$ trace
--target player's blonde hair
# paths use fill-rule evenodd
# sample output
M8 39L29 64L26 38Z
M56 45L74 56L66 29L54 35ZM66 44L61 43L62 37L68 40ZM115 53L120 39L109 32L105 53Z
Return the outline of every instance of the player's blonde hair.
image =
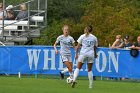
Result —
M70 28L69 27L68 25L64 25L62 28L62 30L66 27Z

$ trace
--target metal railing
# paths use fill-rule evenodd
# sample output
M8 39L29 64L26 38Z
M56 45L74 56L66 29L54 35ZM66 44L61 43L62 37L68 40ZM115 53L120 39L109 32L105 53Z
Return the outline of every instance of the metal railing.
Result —
M0 28L2 31L1 36L1 40L3 40L3 42L7 42L7 39L6 41L4 35L4 31L5 29L3 28L9 25L15 24L15 23L20 21L23 20L27 19L29 23L28 25L28 29L26 29L30 32L27 33L28 36L28 34L33 32L34 31L30 31L30 22L31 17L36 16L38 16L43 15L44 17L44 23L43 21L44 25L42 27L40 26L41 27L37 29L39 29L45 27L46 27L47 23L46 21L47 19L47 0L44 0L45 3L44 4L43 8L39 8L43 5L39 2L41 2L41 0L32 0L18 4L19 5L14 5L13 7L14 11L21 11L14 8L18 8L20 5L25 4L26 4L28 13L28 17L26 18L20 19L22 20L17 20L16 22L6 25L4 23L4 17L5 15L4 14L6 10L5 8L6 4L6 0L3 0L3 14L2 27L0 27ZM37 9L33 9L32 7L36 7L31 5L35 4L33 3L37 3ZM20 36L21 35L17 36L20 37ZM22 34L21 36L23 36Z

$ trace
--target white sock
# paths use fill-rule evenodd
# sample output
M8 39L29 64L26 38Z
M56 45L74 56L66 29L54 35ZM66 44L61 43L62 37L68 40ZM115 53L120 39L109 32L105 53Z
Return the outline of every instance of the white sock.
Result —
M79 69L77 67L74 72L73 81L75 82L77 77L79 73Z
M69 72L70 77L73 78L73 73L71 73Z
M93 74L91 70L90 72L88 72L89 84L89 86L92 86L93 84Z
M63 74L68 72L68 68L66 68L62 71L60 72L63 73Z

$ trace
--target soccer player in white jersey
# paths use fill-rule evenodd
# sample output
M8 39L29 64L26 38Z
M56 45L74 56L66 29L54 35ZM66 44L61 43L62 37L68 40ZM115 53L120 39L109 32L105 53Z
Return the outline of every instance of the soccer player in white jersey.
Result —
M72 58L70 48L72 45L75 49L75 41L69 34L69 29L68 25L64 25L62 29L63 31L63 35L58 36L58 38L57 38L55 43L54 44L54 49L56 54L58 54L58 50L57 50L56 46L60 41L60 54L62 61L65 65L67 68L63 69L65 70L60 72L61 79L64 79L64 73L66 73L68 71L71 78L73 77L72 68L73 67L72 64Z
M80 36L78 40L77 39L78 45L76 47L76 58L78 58L78 61L77 66L74 72L73 79L72 85L71 83L72 88L74 88L76 83L76 79L79 73L80 69L81 69L83 64L86 62L87 62L88 70L89 86L89 88L92 88L93 86L93 76L92 69L94 58L98 57L97 56L96 51L97 45L98 47L98 42L96 37L92 34L91 35L92 30L92 26L89 26L84 29L84 34ZM81 45L81 48L79 56L78 55L78 47L79 49Z

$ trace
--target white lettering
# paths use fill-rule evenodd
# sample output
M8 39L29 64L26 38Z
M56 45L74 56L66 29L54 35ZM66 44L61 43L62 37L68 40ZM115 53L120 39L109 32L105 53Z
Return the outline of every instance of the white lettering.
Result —
M45 50L44 48L43 52L44 50L44 68L42 69L46 70L49 69L48 62L51 61L51 65L50 69L52 70L56 70L55 63L55 51L54 50ZM50 51L51 51L51 58L49 58L48 53Z
M37 70L37 67L40 53L41 49L36 50L38 49L28 49L27 51L29 60L29 65L31 71L32 68L32 66L33 62L35 66L35 70Z
M105 53L102 51L100 51L97 53L98 57L97 59L96 57L96 63L95 63L97 71L102 72L106 69L107 61L107 59ZM102 57L102 66L100 70L100 66L101 62L99 62L101 58ZM101 56L101 55L102 55L103 56Z
M108 52L109 54L109 68L108 72L112 72L111 67L111 60L112 58L112 62L114 66L116 72L118 73L118 60L120 52L116 52L117 56L117 58L115 58L115 56L114 52Z

